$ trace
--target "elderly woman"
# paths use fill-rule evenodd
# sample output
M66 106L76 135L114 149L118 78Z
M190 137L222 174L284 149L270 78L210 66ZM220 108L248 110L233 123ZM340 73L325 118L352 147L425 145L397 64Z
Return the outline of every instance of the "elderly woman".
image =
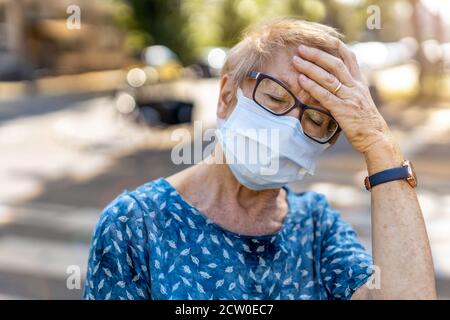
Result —
M211 156L202 162L172 176L155 180L138 187L135 191L122 193L105 209L96 227L91 246L84 297L88 299L351 299L408 298L431 299L436 297L432 260L425 227L415 190L416 180L411 164L404 159L385 122L378 112L362 79L355 57L339 39L339 35L330 27L293 19L280 19L255 27L230 52L222 73L217 111L218 120L217 143ZM295 193L285 185L314 173L316 159L336 141L341 130L354 148L364 156L367 166L366 188L371 192L373 259L360 244L354 231L327 202L323 195L312 192ZM253 156L258 149L258 161L250 161L248 156Z

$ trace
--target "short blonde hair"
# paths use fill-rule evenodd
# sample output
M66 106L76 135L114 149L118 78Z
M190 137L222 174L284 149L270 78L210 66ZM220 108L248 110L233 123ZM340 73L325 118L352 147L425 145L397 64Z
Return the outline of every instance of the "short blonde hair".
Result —
M301 44L317 48L325 51L335 56L338 56L338 41L342 36L334 28L321 24L293 18L280 18L256 25L252 27L245 32L242 40L231 49L226 60L221 72L222 77L226 74L230 77L233 87L237 87L241 85L247 74L252 70L258 71L268 62L276 51L280 49L289 50L293 50Z

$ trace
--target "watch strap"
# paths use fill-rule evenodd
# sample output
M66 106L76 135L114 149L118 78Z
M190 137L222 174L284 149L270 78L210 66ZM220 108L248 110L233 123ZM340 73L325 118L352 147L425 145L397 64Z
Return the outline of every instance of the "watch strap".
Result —
M377 185L388 182L398 180L403 180L408 178L409 176L408 166L401 166L385 170L372 175L368 177L368 178L370 185L369 189Z

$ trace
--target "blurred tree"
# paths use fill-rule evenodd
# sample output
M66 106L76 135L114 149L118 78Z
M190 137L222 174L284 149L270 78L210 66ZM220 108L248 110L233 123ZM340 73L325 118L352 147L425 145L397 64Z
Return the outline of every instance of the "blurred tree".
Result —
M288 14L303 19L311 21L322 21L326 15L327 11L329 11L324 4L324 2L319 0L289 0L287 10L288 8Z
M254 10L259 12L257 5L252 6L247 4L247 9L245 6L245 2L240 0L226 0L222 2L220 10L221 13L218 19L218 24L220 29L222 30L221 35L220 44L227 47L231 47L239 41L239 38L242 32L252 21L255 16L253 12L248 11Z
M428 11L419 0L409 0L412 8L412 28L414 36L418 43L422 44L417 51L415 58L420 65L419 76L419 80L420 84L419 89L415 97L418 101L422 99L427 100L439 97L440 91L444 90L442 78L443 72L442 62L439 58L434 61L426 57L425 51L423 45L425 41L431 39L425 35L424 28L423 16L426 12L433 17L433 22L431 26L433 40L437 43L442 39L442 22L439 15Z
M177 54L184 63L188 62L192 57L193 47L185 27L188 21L188 17L182 9L181 0L119 0L129 6L130 10L129 14L122 17L121 22L124 27L131 31L130 46L134 49L143 49L138 47L154 44L161 44L167 46Z
M136 50L150 44L161 44L167 46L177 53L183 63L192 63L201 48L208 46L222 46L231 47L237 42L244 29L252 23L279 16L293 16L312 21L321 22L334 27L344 34L346 41L371 40L379 40L390 41L399 39L394 8L395 3L408 0L254 0L115 0L127 5L128 9L124 10L120 20L122 25L130 31L128 43L131 49ZM372 4L379 6L382 13L382 28L378 30L370 30L366 29L367 7Z

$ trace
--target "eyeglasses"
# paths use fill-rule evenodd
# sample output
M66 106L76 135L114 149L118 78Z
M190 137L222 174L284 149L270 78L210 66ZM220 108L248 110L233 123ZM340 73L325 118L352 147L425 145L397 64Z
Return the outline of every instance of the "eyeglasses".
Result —
M333 139L340 130L340 128L337 122L330 113L302 103L282 82L268 75L258 72L252 71L248 73L248 77L256 81L252 97L255 102L267 111L277 116L285 115L298 106L300 109L299 121L306 136L319 143L324 144Z

